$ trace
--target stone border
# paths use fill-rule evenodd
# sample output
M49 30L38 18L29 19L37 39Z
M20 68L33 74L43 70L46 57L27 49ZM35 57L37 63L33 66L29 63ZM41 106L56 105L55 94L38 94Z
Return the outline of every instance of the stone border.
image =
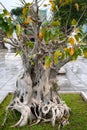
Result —
M86 96L85 92L82 91L80 94L84 101L87 102L87 94Z
M73 93L78 94L79 94L86 103L87 101L87 94L86 96L85 92L81 91L59 91L59 94L63 93L66 94L75 94ZM5 99L9 94L13 94L15 92L10 92L7 94L8 95L4 97L4 100L3 98L1 102L0 103L1 104Z
M59 93L61 93L68 94L66 93L71 94L75 94L73 93L78 94L79 94L86 103L87 101L87 94L84 93L86 92L80 91L59 91Z
M0 106L9 94L14 94L14 92L9 92L3 96L0 101Z

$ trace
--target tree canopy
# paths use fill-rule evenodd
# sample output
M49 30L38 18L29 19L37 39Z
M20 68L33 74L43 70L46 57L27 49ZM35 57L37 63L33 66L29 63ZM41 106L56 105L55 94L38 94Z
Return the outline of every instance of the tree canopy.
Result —
M17 16L21 16L22 14L23 7L18 7L16 8L11 10L11 14Z
M54 19L59 20L61 24L61 27L64 28L70 28L70 26L73 22L77 22L79 27L81 25L82 25L87 23L87 1L85 0L54 0L55 5L56 5L53 11L54 11Z

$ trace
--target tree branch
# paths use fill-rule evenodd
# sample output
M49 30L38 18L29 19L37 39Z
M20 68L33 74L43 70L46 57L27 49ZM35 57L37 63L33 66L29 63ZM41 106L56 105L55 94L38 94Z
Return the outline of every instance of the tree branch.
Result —
M87 8L87 5L86 5L84 10L81 16L77 22L76 26L78 26L79 23L81 19L85 13Z
M12 42L8 41L5 42L17 48L18 48L20 47ZM11 38L10 40L12 41Z
M0 2L0 4L3 8L9 12L4 5Z
M67 33L67 28L70 17L72 8L72 5L70 3L70 10L67 21L66 22L66 31Z
M62 67L67 63L72 60L72 57L68 57L70 58L63 60L63 61L58 63L58 65L54 66L51 67L51 69L54 73L58 74L59 71L61 67Z
M82 42L82 40L87 36L87 32L81 39L80 42Z

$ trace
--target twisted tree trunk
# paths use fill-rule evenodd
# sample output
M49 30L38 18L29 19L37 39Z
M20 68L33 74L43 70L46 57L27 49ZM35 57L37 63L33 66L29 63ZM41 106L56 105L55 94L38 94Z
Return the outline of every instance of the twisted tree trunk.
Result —
M53 75L51 70L49 67L48 69L43 66L37 56L36 57L34 61L34 65L30 65L30 61L27 60L27 58L23 56L23 62L26 69L25 70L23 74L19 76L17 81L16 84L17 89L16 90L13 99L8 107L8 109L14 110L14 109L21 113L21 116L19 121L14 125L11 127L22 126L23 126L27 124L29 119L31 124L32 125L36 124L42 121L43 122L51 122L52 126L54 126L57 119L58 123L59 130L61 125L65 125L69 123L68 121L70 113L70 109L69 108L61 99L58 93L58 86L56 82L56 76L54 74ZM33 119L34 120L36 120L36 123L32 124ZM53 77L54 75L55 77Z

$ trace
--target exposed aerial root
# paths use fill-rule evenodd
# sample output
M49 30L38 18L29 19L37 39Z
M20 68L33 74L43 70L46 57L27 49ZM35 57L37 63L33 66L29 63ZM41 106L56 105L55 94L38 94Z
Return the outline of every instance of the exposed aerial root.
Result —
M8 108L7 106L5 116L4 120L2 124L2 128L5 124L7 119L8 112Z
M21 127L27 124L30 119L30 126L36 125L41 122L49 122L54 126L57 119L58 123L58 130L60 130L61 126L67 125L70 122L68 121L70 114L70 108L65 104L57 93L51 89L49 88L51 87L49 83L49 79L46 77L49 77L47 73L44 73L44 74L38 83L40 83L39 86L37 85L32 88L32 83L30 77L28 78L29 75L24 75L18 79L17 89L14 95L14 97L10 104L7 108L6 112L6 116L4 120L3 125L5 124L8 111L8 109L15 110L17 110L21 115L19 121L15 124L10 127ZM33 122L32 124L33 120L37 121L34 124ZM30 80L30 84L29 82Z
M14 125L10 126L13 127L22 126L26 125L30 116L30 114L31 110L30 110L29 106L26 105L20 102L20 101L17 97L15 100L15 104L14 104L12 109L14 109L20 112L21 114L20 120Z
M20 120L14 125L10 126L12 127L16 127L20 125L23 119L23 116L21 116Z
M40 123L41 119L36 119L38 120L34 123L29 126L33 126Z

